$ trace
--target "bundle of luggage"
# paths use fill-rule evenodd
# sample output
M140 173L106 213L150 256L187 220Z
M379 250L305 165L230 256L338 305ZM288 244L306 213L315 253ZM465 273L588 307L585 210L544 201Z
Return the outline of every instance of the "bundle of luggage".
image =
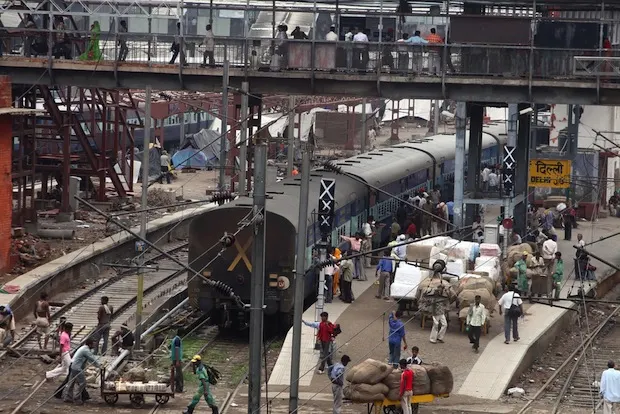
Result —
M459 312L459 318L466 318L470 305L474 303L475 297L477 295L481 296L481 305L482 303L490 314L494 310L496 303L496 299L494 293L496 287L495 283L490 277L481 275L467 274L459 282L457 289Z
M400 382L402 371L382 362L371 359L367 360L351 368L344 378L350 383L344 387L344 396L351 401L358 403L366 403L378 401L385 399L398 400L400 391ZM431 365L412 365L408 367L414 371L414 395L432 394L437 395L447 395L453 390L453 375L447 366L433 364Z

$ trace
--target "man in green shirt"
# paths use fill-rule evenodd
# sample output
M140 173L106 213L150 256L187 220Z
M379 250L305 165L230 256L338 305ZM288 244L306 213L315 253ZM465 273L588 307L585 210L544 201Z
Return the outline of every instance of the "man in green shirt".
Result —
M555 299L559 299L560 295L561 285L563 278L564 269L564 265L561 252L556 252L555 257L556 259L555 270L553 274L553 287L555 291L554 296Z
M527 278L527 263L526 265L527 260L528 252L524 251L522 256L520 260L515 263L515 266L518 272L517 281L517 287L519 291L527 295L529 291L529 286Z
M194 395L192 400L183 414L192 414L195 408L198 404L201 398L204 397L213 414L219 414L219 410L217 406L214 398L210 391L209 380L209 376L206 368L202 363L200 355L195 355L191 361L193 365L194 371L198 377L200 384L197 391Z

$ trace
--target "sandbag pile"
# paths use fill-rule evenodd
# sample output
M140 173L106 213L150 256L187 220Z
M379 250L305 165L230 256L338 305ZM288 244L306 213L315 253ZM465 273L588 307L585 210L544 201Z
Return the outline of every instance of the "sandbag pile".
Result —
M418 365L410 365L409 368L414 372L413 393L415 395L431 394L431 382L424 366ZM396 369L382 382L387 386L389 390L386 396L387 399L392 400L399 400L400 388L400 383L402 372L400 369Z
M344 377L350 383L344 387L344 397L356 403L367 403L382 400L386 398L390 400L399 400L400 384L402 370L393 368L389 365L372 359L367 360L351 368ZM433 365L412 365L408 367L414 371L414 395L432 394L437 395L449 394L453 387L453 375L447 366L431 364Z
M467 312L471 304L473 304L477 295L481 295L481 302L490 313L495 309L496 299L494 294L496 283L489 277L468 274L462 278L457 289L458 295L459 315L460 319L467 315Z
M512 268L517 261L520 260L524 251L528 252L529 255L533 253L532 247L527 243L521 243L523 244L508 247L507 255L506 260L508 268Z
M452 390L454 385L454 381L453 376L450 370L447 366L436 364L429 365L424 365L429 378L431 386L431 393L434 395L440 395L449 394Z

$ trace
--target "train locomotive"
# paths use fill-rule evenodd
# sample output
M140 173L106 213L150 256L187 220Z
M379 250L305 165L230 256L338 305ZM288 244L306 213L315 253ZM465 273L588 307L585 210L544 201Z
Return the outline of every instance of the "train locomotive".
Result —
M398 200L376 191L369 186L377 187L399 197L438 185L446 200L451 199L453 175L465 173L454 171L455 135L439 135L375 150L336 162L342 171L354 176L359 180L319 168L312 171L311 176L307 225L306 262L309 269L314 246L321 238L316 216L321 178L332 178L336 180L335 209L331 239L333 245L344 235L351 235L358 231L370 214L379 223L390 224L394 213L398 207ZM232 246L221 253L217 244L225 233L233 233L252 208L252 197L240 197L233 201L206 212L192 221L189 234L189 262L192 269L202 272L203 276L228 286L247 305L250 301L253 230L251 225L239 231ZM266 216L265 293L265 326L275 326L285 329L291 325L294 305L296 240L299 202L300 176L285 179L267 187ZM249 324L249 308L240 308L231 297L211 287L202 278L194 277L188 282L188 295L192 306L212 315L220 326L241 330ZM482 141L482 164L498 165L506 137L504 124L484 127ZM318 271L309 271L305 274L304 295L307 302L313 302L317 295ZM385 241L389 235L389 224L379 237ZM219 253L219 258L207 265ZM480 166L475 166L475 171L479 171Z

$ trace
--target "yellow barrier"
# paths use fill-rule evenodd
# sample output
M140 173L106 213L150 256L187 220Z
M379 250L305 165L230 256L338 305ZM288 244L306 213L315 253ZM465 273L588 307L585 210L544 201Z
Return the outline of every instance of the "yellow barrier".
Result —
M367 414L396 414L401 406L401 402L400 401L384 399L382 400L367 404ZM420 395L415 395L411 397L410 402L412 405L412 410L414 414L418 413L418 408L419 404L431 403L437 398L445 398L449 397L449 394L440 395L436 396L431 394L424 394Z

